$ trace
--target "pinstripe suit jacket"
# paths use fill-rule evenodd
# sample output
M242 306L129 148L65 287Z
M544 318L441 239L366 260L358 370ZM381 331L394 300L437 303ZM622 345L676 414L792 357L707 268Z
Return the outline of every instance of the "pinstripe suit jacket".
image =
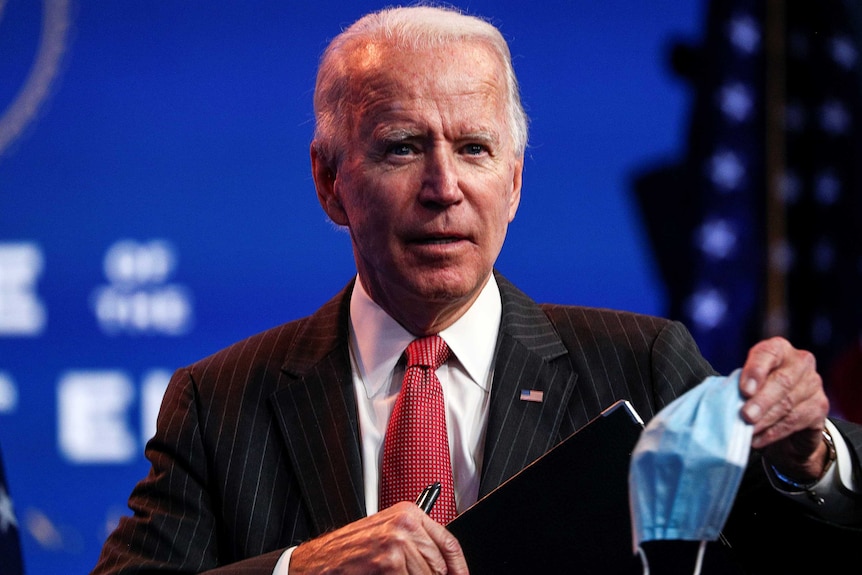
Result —
M153 466L148 476L135 487L129 501L135 516L124 518L105 544L94 573L197 572L215 568L220 573L271 573L279 554L286 547L365 516L358 428L348 346L348 306L352 283L314 314L246 339L175 373L164 398L156 433L145 451ZM617 311L568 306L538 305L498 274L502 303L502 319L495 364L480 494L484 495L619 399L628 399L646 420L683 391L714 373L682 324L658 318ZM521 387L544 391L543 403L518 401ZM758 494L762 485L749 490Z

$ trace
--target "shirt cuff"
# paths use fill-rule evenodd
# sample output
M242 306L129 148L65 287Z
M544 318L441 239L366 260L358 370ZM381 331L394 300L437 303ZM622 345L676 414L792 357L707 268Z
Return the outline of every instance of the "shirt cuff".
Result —
M832 439L835 451L835 460L823 476L817 482L803 487L783 481L772 465L763 460L767 476L772 486L785 496L806 507L821 518L838 523L850 523L859 522L862 511L859 500L860 486L853 472L852 457L848 447L836 427L827 419L824 426Z
M288 575L289 571L289 566L291 557L293 552L296 548L296 546L292 546L294 547L287 548L282 554L277 562L273 571L273 575Z

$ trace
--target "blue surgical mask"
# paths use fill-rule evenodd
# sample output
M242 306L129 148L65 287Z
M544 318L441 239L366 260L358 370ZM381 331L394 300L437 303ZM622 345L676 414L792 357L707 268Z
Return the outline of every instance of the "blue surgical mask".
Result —
M739 390L739 369L726 377L711 376L666 406L648 422L632 453L629 474L629 493L634 548L641 556L646 573L649 569L640 543L656 540L685 540L702 542L695 573L699 571L705 544L718 538L730 512L748 460L753 426L742 419L740 410L744 402Z

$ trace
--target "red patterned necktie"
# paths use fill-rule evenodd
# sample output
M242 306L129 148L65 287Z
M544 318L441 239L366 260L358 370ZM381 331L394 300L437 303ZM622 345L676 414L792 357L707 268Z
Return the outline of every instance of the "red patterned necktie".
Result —
M384 509L400 501L412 501L430 484L439 481L442 487L440 495L430 514L435 521L445 525L457 515L442 388L434 371L447 360L449 353L448 345L437 335L414 340L407 348L407 365L402 386L388 424L384 441L380 489L380 510Z

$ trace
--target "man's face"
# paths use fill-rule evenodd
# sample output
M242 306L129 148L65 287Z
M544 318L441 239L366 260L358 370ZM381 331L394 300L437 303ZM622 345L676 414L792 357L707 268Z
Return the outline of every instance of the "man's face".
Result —
M349 227L359 276L372 298L410 331L436 332L454 322L472 303L488 279L503 244L509 222L514 218L519 203L523 157L514 150L507 121L505 84L502 65L489 49L478 43L459 43L431 51L405 52L374 45L356 54L354 65L366 71L352 84L353 111L346 148L329 187L331 198L321 194L321 203L335 223Z

